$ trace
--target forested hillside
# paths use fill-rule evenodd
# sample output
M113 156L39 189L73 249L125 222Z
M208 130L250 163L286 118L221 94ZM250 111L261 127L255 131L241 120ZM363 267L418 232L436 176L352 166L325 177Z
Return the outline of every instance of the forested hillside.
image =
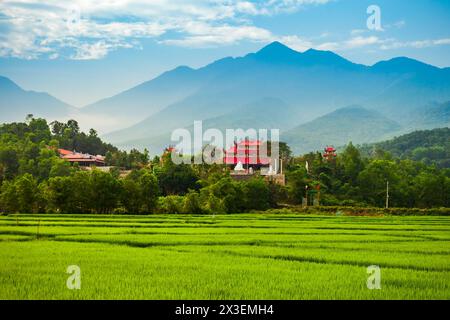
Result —
M142 166L142 162L147 164L148 158L147 152L142 153L136 150L129 152L120 151L115 147L102 141L97 135L95 130L91 129L88 134L81 132L76 120L70 120L66 123L56 121L48 124L46 120L41 118L34 118L30 115L25 122L18 122L0 125L0 181L11 178L25 173L29 173L42 180L62 172L68 172L71 168L69 164L58 157L57 149L61 148L93 155L106 155L107 165L113 165L123 168L130 169Z
M87 134L80 132L77 123L72 120L65 123L54 122L49 126L45 120L29 117L26 122L0 125L0 212L45 213L128 213L132 214L169 213L236 213L271 209L285 204L300 205L305 197L311 201L320 198L320 203L326 206L335 205L384 207L386 199L386 186L389 181L390 207L419 208L450 207L450 169L440 168L432 162L437 160L443 168L449 154L442 154L430 161L430 153L448 147L448 129L420 132L380 144L364 147L366 155L350 143L333 158L324 158L321 153L311 153L293 158L286 143L282 145L286 185L280 185L269 182L257 174L245 181L235 180L230 175L231 167L221 164L177 165L172 162L169 152L150 160L147 152L142 153L136 150L129 153L117 150L114 146L103 143L92 130ZM108 171L84 167L69 162L59 157L57 151L58 147L75 148L81 152L102 153L106 150ZM408 155L418 160L411 160Z
M351 106L339 109L305 124L303 124L282 134L282 138L291 146L295 154L301 154L313 150L317 150L329 144L338 145L346 145L350 140L356 144L373 142L378 141L385 135L400 130L400 125L375 111L366 109L359 106Z
M417 161L422 161L428 164L435 164L440 167L445 168L450 168L450 128L440 128L438 129L417 131L395 138L391 140L373 144L360 146L361 151L366 155L374 156L380 149L390 153L393 157L397 157L401 159L409 159Z

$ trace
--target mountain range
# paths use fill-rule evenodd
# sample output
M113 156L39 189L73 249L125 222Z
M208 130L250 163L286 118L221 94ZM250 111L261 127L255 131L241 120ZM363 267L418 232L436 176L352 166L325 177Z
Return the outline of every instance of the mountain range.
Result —
M389 119L376 111L363 108L360 106L349 106L351 107L342 108L287 131L283 136L283 141L287 142L292 148L292 151L296 154L302 153L314 150L321 146L327 146L332 140L332 144L338 146L346 145L351 141L357 144L365 143L373 141L374 137L381 140L388 136L392 133L401 130L401 124Z
M296 153L320 149L325 145L338 145L351 140L356 143L365 143L378 141L400 134L423 128L445 127L449 125L450 77L450 68L439 68L405 57L396 58L369 66L354 63L332 52L311 49L304 52L297 52L278 42L274 42L255 52L242 57L221 59L199 69L194 69L183 66L167 72L156 78L116 95L87 106L80 110L80 116L100 118L105 115L118 119L102 138L123 148L149 148L152 153L156 153L169 144L172 131L177 128L186 128L191 131L194 120L203 120L203 129L212 128L224 129L277 128L281 130L281 140L287 141ZM1 97L2 111L5 98ZM64 111L70 106L59 108Z
M0 122L23 121L28 114L32 114L37 117L43 117L52 120L64 118L68 117L76 111L75 108L46 93L41 92L29 91L24 90L8 78L0 76Z

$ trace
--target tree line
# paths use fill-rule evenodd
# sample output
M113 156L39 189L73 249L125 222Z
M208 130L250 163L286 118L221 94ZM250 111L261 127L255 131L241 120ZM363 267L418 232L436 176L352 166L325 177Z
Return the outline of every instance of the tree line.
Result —
M350 143L335 159L328 161L319 153L312 153L292 159L288 169L287 177L288 181L288 190L291 200L295 202L304 197L316 186L320 186L321 198L321 204L328 205L370 206L384 207L386 199L387 184L389 182L390 206L411 208L450 207L450 168L441 168L436 164L429 164L425 161L418 161L393 157L391 153L385 151L376 146L371 151L371 157L364 157L358 148ZM307 160L310 164L308 173L304 165Z
M2 184L0 191L0 207L2 212L13 213L17 212L28 213L94 213L98 214L119 213L139 214L162 213L235 213L253 210L264 210L276 206L276 200L271 189L275 185L270 185L257 178L242 182L234 181L225 173L212 174L208 180L201 180L196 171L187 165L177 165L167 162L156 169L143 168L134 170L128 175L122 178L115 172L106 172L96 169L88 171L74 170L39 182L33 175L28 173L18 176L12 180L5 180Z
M287 144L282 143L281 147L287 184L282 186L269 182L258 176L246 181L237 181L231 178L229 170L225 165L175 165L167 153L149 160L148 150L142 153L136 150L125 152L101 141L94 129L87 134L82 133L75 121L46 123L45 119L35 119L31 117L25 122L0 125L0 212L24 212L95 213L99 214L114 213L146 214L151 213L235 213L274 208L284 204L300 204L305 200L320 199L321 205L370 206L383 207L385 203L386 185L389 180L391 206L411 208L450 207L450 169L441 167L437 164L396 157L377 146L368 152L349 144L335 158L326 160L319 152L293 157ZM85 170L60 159L55 149L61 147L93 154L107 153L107 163L116 167L107 172L97 169ZM119 168L130 169L130 174L123 176Z

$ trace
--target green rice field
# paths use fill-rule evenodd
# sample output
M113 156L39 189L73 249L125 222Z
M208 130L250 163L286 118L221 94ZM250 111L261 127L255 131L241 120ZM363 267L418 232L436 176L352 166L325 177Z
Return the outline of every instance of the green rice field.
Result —
M251 214L204 216L198 215L110 216L92 215L24 215L0 216L0 299L450 299L450 217L423 216L419 217L365 217L276 214ZM381 268L381 289L370 290L367 286L367 266L376 265ZM81 271L81 289L69 290L65 283L70 275L66 272L69 265L78 265Z

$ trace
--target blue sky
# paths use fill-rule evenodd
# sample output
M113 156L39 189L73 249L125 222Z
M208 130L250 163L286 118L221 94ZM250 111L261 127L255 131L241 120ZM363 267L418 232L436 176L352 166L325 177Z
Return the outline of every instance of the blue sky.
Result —
M7 0L0 2L0 74L8 77L26 89L47 92L75 106L81 106L115 94L156 76L163 72L181 65L200 67L225 56L240 56L257 50L276 39L299 51L313 48L334 51L355 62L369 64L399 56L408 56L441 67L450 67L450 0L258 0L105 0L89 1L85 0L67 1ZM366 22L369 16L366 11L370 5L377 5L381 11L381 30L368 30Z

